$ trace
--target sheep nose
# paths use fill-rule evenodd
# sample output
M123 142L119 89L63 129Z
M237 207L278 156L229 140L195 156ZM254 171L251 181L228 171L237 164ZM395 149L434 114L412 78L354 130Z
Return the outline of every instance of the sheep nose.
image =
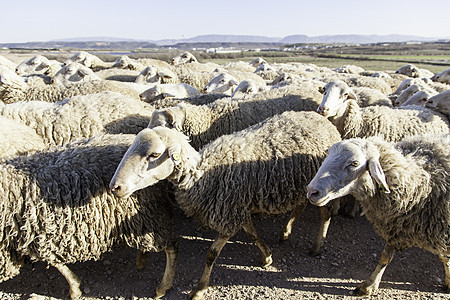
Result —
M318 198L320 196L320 192L316 189L312 188L308 186L307 189L307 197L309 200L313 200Z
M20 72L18 68L15 69L16 74L20 75Z
M117 193L116 192L121 190L121 186L116 184L112 182L111 182L109 186L109 187L113 193Z
M202 92L205 93L207 93L207 88L205 88L207 87L203 88Z
M325 116L329 111L329 108L323 107L324 106L319 106L317 110L318 113Z

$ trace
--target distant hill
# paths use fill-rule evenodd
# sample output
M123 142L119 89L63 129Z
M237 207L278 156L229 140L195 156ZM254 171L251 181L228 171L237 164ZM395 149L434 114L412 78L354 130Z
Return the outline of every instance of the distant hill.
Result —
M212 34L208 35L201 35L190 38L182 39L140 40L124 38L110 37L85 37L61 39L47 42L9 43L0 44L0 47L13 48L25 48L56 49L65 48L88 49L123 49L154 48L172 46L175 48L189 48L189 44L201 45L205 47L215 47L218 42L224 45L237 44L257 44L258 47L265 44L269 47L276 45L306 43L341 43L360 44L390 42L425 41L435 41L439 39L449 39L449 37L443 37L437 38L395 34L389 35L356 35L352 34L344 35L324 35L320 36L292 35L283 38L247 35L225 35Z

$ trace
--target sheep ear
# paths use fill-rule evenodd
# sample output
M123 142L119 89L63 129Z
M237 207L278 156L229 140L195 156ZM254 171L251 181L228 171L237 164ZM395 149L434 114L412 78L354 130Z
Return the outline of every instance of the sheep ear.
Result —
M240 84L235 80L230 80L229 85L232 86L236 86Z
M351 99L358 100L358 99L355 93L353 92L355 91L349 91L347 97L347 99Z
M165 92L166 93L162 93L163 97L166 98L172 98L177 97L173 94L169 93Z
M382 169L378 159L372 159L374 158L370 159L368 163L369 167L369 171L372 177L374 178L378 185L378 187L382 192L386 193L390 193L389 187L386 181L385 175Z
M167 123L169 124L178 131L182 131L181 130L178 125L176 121L175 115L172 111L168 110L166 110L165 112L164 110L164 115L166 118Z
M176 146L172 146L168 148L169 157L171 158L175 165L177 165L181 163L181 156L180 154L181 150L181 146L179 145L174 145Z
M162 78L169 79L173 78L171 77L173 76L169 76L171 75L164 73L166 72L160 71L156 73L158 74L157 75Z
M324 94L324 90L325 92L324 87L319 87L318 89L319 93Z

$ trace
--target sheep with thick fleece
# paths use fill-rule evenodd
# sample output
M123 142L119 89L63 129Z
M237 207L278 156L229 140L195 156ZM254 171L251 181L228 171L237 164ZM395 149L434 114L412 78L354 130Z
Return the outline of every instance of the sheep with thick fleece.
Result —
M148 66L139 73L134 82L137 83L156 83L169 84L180 83L179 79L175 73L169 69L165 69L160 67Z
M317 111L321 114L329 119L337 128L343 139L346 139L358 137L363 138L373 136L380 136L387 141L398 141L406 137L422 134L431 133L439 134L448 132L450 124L445 116L427 108L418 106L410 106L394 108L386 106L370 106L361 108L354 99L347 100L343 98L325 98L325 96Z
M326 149L340 139L339 134L330 122L313 112L294 112L290 111L273 117L255 125L230 135L224 135L205 146L198 152L190 145L186 136L176 130L163 127L145 129L138 134L135 141L124 156L109 186L118 196L127 197L137 190L156 183L167 178L177 186L175 197L177 202L187 216L195 218L204 227L218 231L219 235L208 251L206 265L202 277L190 296L195 299L201 299L208 286L211 271L214 263L227 241L242 228L256 244L263 254L263 265L270 265L272 261L271 250L258 236L252 222L252 214L263 213L272 215L285 213L295 207L306 206L306 185L314 175L325 155Z
M442 135L426 135L409 138L395 144L383 141L379 138L357 139L346 140L333 145L328 151L328 156L313 179L308 186L308 197L311 203L320 206L335 198L350 194L357 199L366 217L372 224L375 230L386 243L379 262L371 276L356 289L356 295L369 295L377 291L384 271L396 251L401 251L411 247L418 247L438 255L444 266L445 274L444 287L450 291L450 177L450 133Z
M79 63L71 63L64 66L53 76L51 80L52 84L60 84L66 86L68 86L74 83L95 80L102 80L93 70Z
M261 65L253 72L262 78L267 81L272 81L276 78L277 78L279 74L276 69L268 64L263 64Z
M431 77L431 81L432 80L436 82L440 82L443 83L450 84L450 68L448 69L443 71Z
M100 79L105 80L109 80L125 82L136 82L136 79L140 72L135 70L111 68L109 69L105 69L97 71L95 73Z
M176 106L155 110L151 117L148 127L164 126L181 130L184 134L190 137L192 147L198 149L222 135L227 134L244 129L265 119L289 110L298 111L315 111L320 103L320 94L316 89L298 86L300 87L288 87L271 90L258 94L242 100L233 100L228 97L219 99L208 104L200 105L196 105L185 102L181 103Z
M54 103L39 101L17 102L18 103L7 104L0 108L0 115L20 122L26 125L42 138L46 145L63 145L78 139L85 138L108 133L113 134L123 133L136 134L141 130L147 126L153 112L154 108L149 104L136 99L112 92L103 92L101 93L77 96L58 102Z
M337 72L338 73L357 74L360 74L364 72L365 70L361 67L353 65L344 65L333 69L333 71Z
M446 90L448 91L443 92L431 97L425 102L425 106L429 108L444 114L450 119L450 90Z
M22 101L35 101L58 102L73 96L91 94L106 91L118 92L124 95L139 99L138 95L150 87L147 85L141 85L133 83L103 80L96 80L94 81L90 81L75 83L67 87L63 85L32 86L28 86L26 83L8 82L2 82L0 86L0 99L5 103L12 103Z
M81 63L85 66L90 68L95 71L106 69L111 67L111 63L107 63L105 62L95 55L89 53L85 51L81 51L79 52L74 54L63 63L63 65L67 65L73 62Z
M255 68L255 69L259 67L259 66L263 64L267 64L267 61L260 57L253 59L249 64Z
M216 70L221 67L214 63L189 63L187 64L182 64L174 66L173 70L181 83L185 83L190 85L194 87L198 90L202 90L207 83L219 73Z
M140 94L140 100L150 103L156 100L171 98L181 99L200 95L201 93L195 88L189 85L184 83L168 84L161 84L157 83Z
M235 89L239 84L239 83L238 79L228 73L222 72L218 74L207 83L204 87L202 91L204 93L220 93L228 95L232 95Z
M175 66L176 65L192 63L198 63L198 61L194 55L192 53L188 52L184 52L180 53L171 59L171 64Z
M356 87L350 88L345 82L338 80L327 83L323 88L319 90L323 95L323 101L339 101L338 99L344 100L351 99L356 100L361 107L377 105L392 106L391 100L385 95L378 90L364 87Z
M250 95L259 93L265 91L269 89L266 85L261 85L252 80L244 80L240 82L231 95L231 98L235 99L240 98L248 97Z
M111 68L127 69L141 71L146 67L136 60L132 59L129 57L125 55L124 55L120 57L113 62Z
M54 60L50 60L45 57L46 56L38 55L24 61L17 66L15 70L18 75L22 75L42 74L50 76L54 76L59 70L63 65L59 62Z
M89 140L81 141L67 146L1 160L0 165L1 198L0 205L0 281L4 281L18 274L25 258L35 261L43 261L59 270L68 282L70 295L73 299L81 297L80 279L65 265L88 260L99 260L103 254L110 251L118 244L124 244L140 250L136 267L140 268L145 261L145 253L165 250L167 257L166 269L162 281L156 290L156 296L163 296L173 283L177 253L177 241L173 232L172 199L165 184L142 190L125 200L113 195L107 185L114 173L115 169L136 135L108 135Z
M423 69L419 68L413 64L408 64L396 70L396 73L401 74L403 74L410 77L417 78L430 78L434 76L435 74L427 69Z
M433 95L437 94L437 92L431 88L429 87L424 83L420 84L421 83L417 84L413 84L403 90L393 102L394 107L395 106L399 106L406 102L409 99L419 91L423 91L432 96Z
M416 105L421 106L425 106L426 101L431 97L437 94L436 92L432 92L424 91L423 90L417 92L409 98L403 103L400 106Z
M387 95L393 92L394 87L392 87L390 83L386 82L384 79L375 77L369 77L355 74L339 73L334 72L330 73L329 71L324 73L318 73L311 79L320 80L327 83L331 81L335 81L339 80L344 82L351 87L365 87L379 90L381 92Z
M46 145L41 137L31 128L15 120L12 120L2 116L0 116L0 157L12 156L13 155L24 154L30 151L37 150L45 149ZM0 110L3 108L0 106Z

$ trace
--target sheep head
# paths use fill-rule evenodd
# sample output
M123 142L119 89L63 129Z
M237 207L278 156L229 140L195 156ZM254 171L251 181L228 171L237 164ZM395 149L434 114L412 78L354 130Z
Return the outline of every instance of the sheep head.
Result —
M307 196L311 203L318 206L324 206L332 200L346 195L363 191L375 191L375 186L371 178L373 178L381 191L387 193L391 193L386 182L385 176L379 161L379 152L376 146L370 140L358 139L351 139L339 142L331 146L328 151L328 155L307 188ZM362 185L369 188L359 190Z
M176 129L176 130L181 131L182 125L185 118L185 114L184 109L179 104L178 106L161 109L156 110L153 112L148 125L148 128L153 128L159 126Z
M346 100L352 99L357 100L357 96L349 86L345 82L341 81L333 81L326 84L323 88L319 88L319 92L323 93L323 99L317 110L318 113L326 117L333 117L339 114L343 107Z

